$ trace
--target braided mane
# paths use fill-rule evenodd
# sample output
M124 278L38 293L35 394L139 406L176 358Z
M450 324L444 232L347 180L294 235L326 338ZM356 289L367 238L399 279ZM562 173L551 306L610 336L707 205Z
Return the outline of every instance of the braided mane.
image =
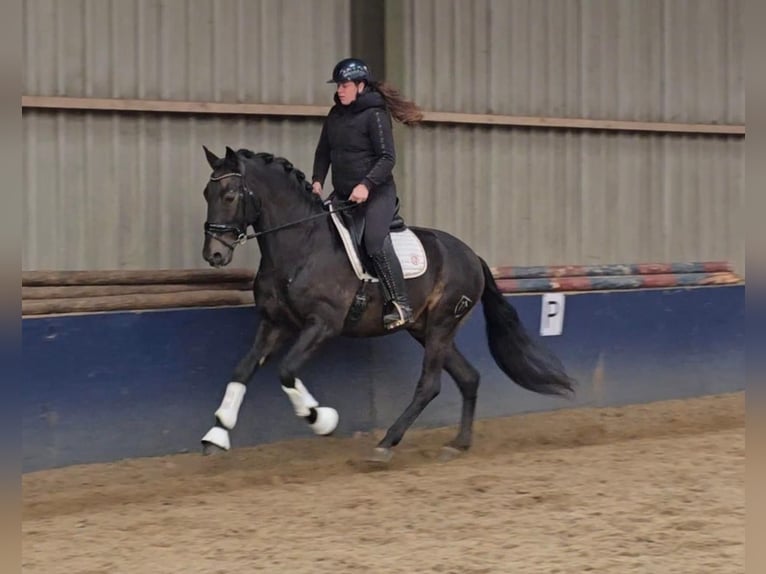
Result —
M297 168L287 159L267 152L260 152L256 153L248 149L238 149L237 154L246 159L253 161L260 161L267 169L276 170L280 170L281 172L290 176L295 187L299 188L308 196L306 197L321 205L322 201L317 195L313 193L311 184L306 178L305 174Z

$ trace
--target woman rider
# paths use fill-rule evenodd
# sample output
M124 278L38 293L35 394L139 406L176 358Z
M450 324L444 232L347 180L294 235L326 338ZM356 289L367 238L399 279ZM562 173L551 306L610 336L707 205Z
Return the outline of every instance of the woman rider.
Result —
M374 80L367 65L361 59L347 58L337 63L329 83L336 83L335 104L326 117L315 152L312 179L312 189L319 196L331 163L334 193L342 199L358 203L355 215L365 217L364 246L372 261L381 284L385 301L383 322L386 329L393 329L412 322L412 312L401 267L392 245L389 230L397 204L397 192L392 172L395 162L395 153L391 117L405 124L414 123L422 119L422 114L415 104L402 98L397 90L389 85Z

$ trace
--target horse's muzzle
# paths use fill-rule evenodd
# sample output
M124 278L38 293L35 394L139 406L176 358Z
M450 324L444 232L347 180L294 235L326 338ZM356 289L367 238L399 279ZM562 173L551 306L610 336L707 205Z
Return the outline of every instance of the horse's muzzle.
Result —
M208 262L210 266L218 268L228 265L232 260L235 245L220 236L212 234L207 234L205 240L202 252L203 259Z
M212 256L210 263L213 267L219 267L223 266L224 262L224 258L222 254L218 252L215 252Z

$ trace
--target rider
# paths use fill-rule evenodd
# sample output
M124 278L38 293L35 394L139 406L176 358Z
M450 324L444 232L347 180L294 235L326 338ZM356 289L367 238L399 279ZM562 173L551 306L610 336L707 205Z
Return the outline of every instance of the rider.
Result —
M374 80L367 65L358 58L346 58L337 63L329 83L336 83L335 104L326 117L315 152L312 180L312 190L322 196L322 187L331 163L333 167L332 180L335 194L342 199L362 204L353 210L365 217L364 246L373 263L382 287L385 300L383 323L386 329L392 329L412 322L413 316L400 263L392 245L389 229L394 216L397 203L397 191L392 172L395 162L395 153L391 117L405 124L414 123L422 119L422 114L415 104L402 98L396 89L387 84Z

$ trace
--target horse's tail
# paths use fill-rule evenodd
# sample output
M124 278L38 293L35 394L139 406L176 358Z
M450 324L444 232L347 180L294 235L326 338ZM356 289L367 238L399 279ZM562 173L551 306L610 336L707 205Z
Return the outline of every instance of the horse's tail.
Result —
M568 376L558 358L530 338L521 322L516 310L501 293L487 263L480 257L485 279L485 286L482 295L483 310L486 322L486 331L490 352L495 361L502 371L521 387L537 393L549 395L566 395L574 392L575 381Z

